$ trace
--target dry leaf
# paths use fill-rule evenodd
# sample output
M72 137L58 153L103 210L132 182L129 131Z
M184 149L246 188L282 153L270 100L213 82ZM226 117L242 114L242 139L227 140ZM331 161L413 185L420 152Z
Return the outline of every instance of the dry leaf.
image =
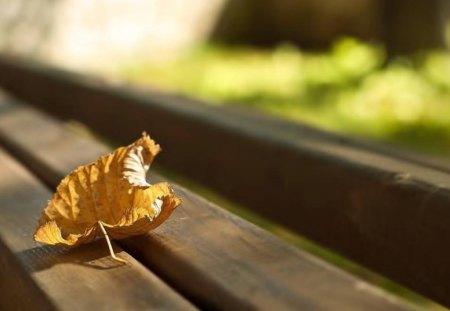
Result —
M62 180L41 216L34 237L36 241L53 245L72 247L81 244L88 243L101 236L106 238L112 257L117 260L124 261L114 255L108 236L114 239L119 239L144 233L155 228L165 221L182 201L174 195L169 184L164 182L152 185L147 182L145 177L151 163L161 149L144 131L140 139L128 146L120 148L90 164L78 167Z

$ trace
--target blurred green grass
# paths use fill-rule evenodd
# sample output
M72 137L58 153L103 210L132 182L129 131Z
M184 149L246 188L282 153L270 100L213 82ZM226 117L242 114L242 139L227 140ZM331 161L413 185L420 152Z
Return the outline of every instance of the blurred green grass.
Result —
M410 58L387 59L382 47L363 43L351 38L341 39L327 51L319 53L305 52L286 44L273 50L258 50L253 48L237 47L233 48L210 45L198 47L176 61L163 63L148 62L122 65L119 70L118 75L133 82L152 85L161 89L184 94L202 99L211 104L238 105L262 110L286 118L311 124L329 130L361 137L367 137L388 143L395 144L417 150L446 156L450 156L450 54L443 51L420 53Z

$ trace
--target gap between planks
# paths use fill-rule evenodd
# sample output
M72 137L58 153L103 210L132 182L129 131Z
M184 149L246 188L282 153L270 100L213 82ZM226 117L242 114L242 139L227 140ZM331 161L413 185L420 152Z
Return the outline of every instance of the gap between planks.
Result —
M104 240L70 250L41 245L33 241L32 236L40 214L51 194L34 176L0 148L0 230L0 263L0 288L4 289L0 297L0 310L48 310L49 308L59 310L196 310L195 307L119 247L115 247L117 252L129 262L127 266L121 266L110 259Z
M263 230L225 211L180 187L175 185L175 190L185 202L164 225L149 234L120 241L120 244L180 292L205 308L228 310L250 309L275 310L409 310L411 306L373 287L365 282L281 241ZM109 150L93 140L75 135L64 129L61 124L27 107L15 106L0 115L0 141L45 181L55 187L63 176L78 165L91 162ZM154 175L153 180L162 178Z
M96 79L0 56L0 84L16 95L59 117L80 120L105 137L123 144L135 139L143 128L151 132L166 149L158 159L159 163L195 180L314 241L339 253L362 265L430 298L450 307L450 264L450 253L441 242L450 239L450 231L447 220L450 216L450 183L449 164L407 155L359 144L349 139L258 114L206 106L197 101L158 92L110 85ZM61 165L61 159L54 165Z

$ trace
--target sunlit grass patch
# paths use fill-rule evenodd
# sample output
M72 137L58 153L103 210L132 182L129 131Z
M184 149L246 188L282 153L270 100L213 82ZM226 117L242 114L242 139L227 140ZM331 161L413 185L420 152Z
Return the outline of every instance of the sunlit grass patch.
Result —
M212 104L231 104L254 108L294 120L305 122L330 130L357 136L368 137L424 151L450 155L450 55L443 51L424 53L412 59L395 59L387 61L384 50L378 46L365 44L348 38L338 41L328 52L316 53L305 52L286 44L270 51L245 48L231 48L216 46L203 46L195 49L183 57L171 63L159 64L149 62L126 66L119 72L121 76L140 83L147 83L160 88L203 99Z

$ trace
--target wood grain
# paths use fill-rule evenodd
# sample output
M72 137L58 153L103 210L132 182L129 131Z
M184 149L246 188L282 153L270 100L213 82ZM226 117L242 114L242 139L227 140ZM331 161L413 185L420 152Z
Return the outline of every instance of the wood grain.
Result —
M130 263L122 266L111 260L104 240L71 250L58 249L54 247L38 245L32 239L37 220L51 193L28 172L0 148L0 310L196 310L193 306L133 258L116 245L115 250Z
M157 162L204 184L319 243L333 249L359 263L439 302L450 306L450 249L441 242L450 239L450 229L448 225L450 196L450 166L447 161L436 161L424 157L359 143L347 138L253 113L205 106L198 102L152 91L137 91L127 87L110 86L100 81L0 56L0 84L18 96L60 117L78 119L115 142L125 144L133 140L145 128L166 148Z
M408 310L407 305L376 289L360 280L284 243L270 234L189 192L177 185L174 190L183 200L183 204L164 225L146 235L122 240L120 244L175 288L203 308L222 310ZM88 137L80 137L66 130L58 123L26 107L15 107L0 115L0 142L25 163L49 184L56 186L62 177L77 165L90 162L99 155L110 151ZM153 175L152 180L158 180L163 177Z

